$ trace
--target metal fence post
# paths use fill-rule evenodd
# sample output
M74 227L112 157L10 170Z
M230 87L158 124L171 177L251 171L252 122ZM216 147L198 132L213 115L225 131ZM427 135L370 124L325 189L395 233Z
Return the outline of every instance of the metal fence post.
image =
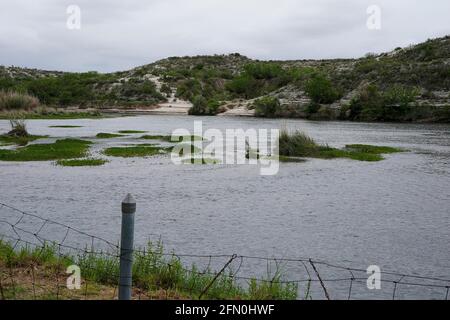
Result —
M121 231L120 254L120 267L119 290L119 300L131 300L132 282L133 247L134 237L134 223L136 208L136 203L131 194L128 194L122 203L122 220Z

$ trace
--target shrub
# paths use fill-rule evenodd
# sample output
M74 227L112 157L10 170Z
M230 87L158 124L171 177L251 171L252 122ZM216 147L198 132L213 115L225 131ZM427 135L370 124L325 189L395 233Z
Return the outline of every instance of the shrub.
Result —
M165 94L166 94L169 98L172 93L172 90L169 85L165 84L164 83L161 87L160 91Z
M254 102L255 110L255 115L259 117L274 117L276 116L278 112L280 107L280 103L278 99L275 97L267 96L257 100Z
M315 74L307 81L305 89L306 92L313 102L320 104L328 104L332 103L337 100L340 96L339 92L334 88L331 82L328 78L321 74Z
M219 112L219 108L221 104L218 101L214 100L209 100L209 101L204 97L200 95L199 95L193 98L193 106L189 109L188 113L191 115L214 115L218 113Z
M350 113L349 118L353 120L358 120L373 121L377 120L388 121L392 121L405 120L407 115L411 110L411 103L415 102L417 94L419 93L417 89L398 85L394 85L382 93L376 85L369 85L362 88L358 96L351 101L350 106Z
M32 96L27 94L9 91L0 91L0 110L29 110L35 108L39 106L39 100Z

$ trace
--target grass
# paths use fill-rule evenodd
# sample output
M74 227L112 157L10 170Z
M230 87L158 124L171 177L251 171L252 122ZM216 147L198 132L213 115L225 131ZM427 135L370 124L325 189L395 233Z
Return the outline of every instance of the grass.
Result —
M121 134L105 133L98 133L96 136L96 138L103 139L107 139L119 137L123 137L123 135Z
M118 131L119 133L124 134L134 134L145 133L148 131L132 130L122 130Z
M383 160L382 154L399 152L404 151L401 149L383 146L359 145L361 144L348 145L343 149L339 149L317 144L314 140L303 133L298 131L290 133L284 130L280 133L279 144L279 149L280 161L289 162L291 158L294 161L298 161L300 157L305 157L326 159L345 158L361 161L367 161L371 162Z
M80 128L84 126L74 125L51 125L53 126L49 126L49 128Z
M0 150L0 161L44 161L68 159L81 158L86 156L92 142L75 139L62 139L50 144L36 144L23 147L13 150Z
M2 281L2 292L5 298L12 299L78 299L82 298L95 299L115 299L117 294L115 289L119 272L119 264L117 259L112 255L81 254L76 256L59 256L57 246L47 245L37 248L24 247L18 248L0 239L0 274L8 275L14 281ZM140 297L150 299L198 299L199 295L210 285L203 298L208 299L256 299L267 300L296 299L298 286L294 284L283 284L278 282L283 278L278 271L273 274L268 274L264 281L250 280L247 286L238 283L225 272L220 275L214 281L215 275L212 269L201 270L194 265L186 266L174 255L166 254L161 243L154 245L150 242L144 250L135 251L133 266L133 292L141 291ZM66 279L65 268L73 264L78 265L82 271L82 290L72 290L68 292L64 285L57 289L57 278ZM33 275L37 286L32 285L31 268L34 270Z
M363 144L353 144L351 145L346 145L346 149L348 149L371 154L387 154L391 153L404 152L405 150L398 148L383 146L361 145Z
M73 167L92 166L100 166L108 162L107 160L103 159L98 159L89 158L85 159L81 159L63 160L58 160L56 163L57 165L69 167Z
M166 152L165 148L154 146L150 146L137 145L139 146L125 147L113 147L103 150L103 154L108 156L129 158L130 157L144 157L157 155Z

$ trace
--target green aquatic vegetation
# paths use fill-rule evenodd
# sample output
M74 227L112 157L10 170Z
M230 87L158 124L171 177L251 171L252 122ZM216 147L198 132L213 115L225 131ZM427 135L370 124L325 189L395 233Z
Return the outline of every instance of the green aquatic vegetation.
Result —
M52 125L48 127L51 128L80 128L84 126L74 125Z
M83 158L87 155L91 142L77 139L64 139L48 144L36 144L30 145L13 150L0 150L0 161L45 161L65 159Z
M123 135L121 134L105 133L101 132L103 133L98 133L96 136L96 138L102 139L106 139L119 137L123 137Z
M151 140L169 141L171 140L171 136L163 135L144 135L140 137L140 139Z
M89 166L100 166L108 162L108 161L104 159L100 159L86 158L88 159L83 159L63 160L59 160L55 163L60 166L74 167Z
M145 133L148 131L132 130L122 130L118 131L118 133L123 134L134 134Z
M400 148L382 146L364 145L360 144L354 144L350 145L346 145L346 149L348 149L365 153L376 154L385 154L402 152L406 151Z
M186 136L175 136L174 135L173 140L171 135L145 135L140 137L140 139L153 140L157 140L169 142L186 142L187 140L194 141L200 141L204 140L202 137L194 135Z
M0 136L0 142L4 145L16 144L22 146L26 145L30 142L40 139L45 138L49 137L48 136L44 136L32 135L17 137L19 136L1 135Z
M146 146L136 145L138 146L126 147L111 147L103 150L103 154L108 156L117 157L125 157L123 158L132 157L143 157L152 156L168 152L165 148L153 146Z
M279 151L280 157L283 157L283 161L287 161L289 158L296 157L305 157L326 159L345 158L361 161L379 161L383 160L382 154L388 153L401 152L401 149L383 146L359 145L348 145L343 149L339 149L317 144L314 140L303 133L298 131L291 133L284 131L280 132L279 145Z

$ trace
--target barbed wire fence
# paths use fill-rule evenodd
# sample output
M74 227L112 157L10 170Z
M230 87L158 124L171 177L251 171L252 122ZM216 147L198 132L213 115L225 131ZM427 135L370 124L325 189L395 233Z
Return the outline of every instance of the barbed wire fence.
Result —
M413 299L449 299L450 279L394 272L382 270L379 279L383 290L369 290L367 285L369 275L366 268L348 266L305 257L289 258L279 258L232 254L215 254L205 255L185 253L163 252L160 235L152 247L134 248L132 292L133 299L200 299L207 298L218 299L225 298L280 299ZM119 264L122 257L119 244L77 229L65 224L30 213L0 202L0 299L117 299L119 288ZM79 288L72 290L68 288L67 279L72 275L66 273L67 265L75 264L80 267L82 283ZM247 296L243 295L242 288L247 288Z

